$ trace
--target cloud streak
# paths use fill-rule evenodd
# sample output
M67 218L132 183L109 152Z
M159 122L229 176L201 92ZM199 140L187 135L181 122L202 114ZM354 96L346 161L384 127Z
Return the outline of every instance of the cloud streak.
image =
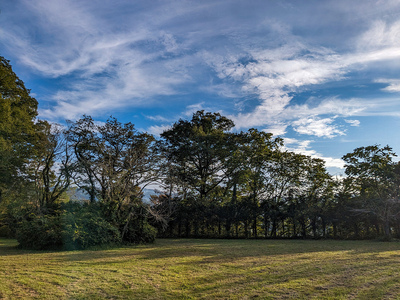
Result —
M400 89L399 63L400 53L400 2L384 0L376 2L356 0L351 2L343 0L309 1L300 4L284 0L278 2L257 0L249 3L237 0L227 1L131 1L17 0L4 4L0 21L0 37L5 53L11 55L35 80L49 83L45 93L40 94L40 117L56 121L79 118L83 113L98 117L146 107L146 113L141 114L150 132L160 133L174 117L190 118L192 113L198 109L218 111L233 119L238 130L254 127L286 137L290 136L299 139L335 139L364 126L363 118L385 116L400 117L400 106L396 97ZM309 143L298 150L312 154ZM176 110L171 116L171 107Z
M245 63L239 62L245 59L240 57L229 61L218 61L213 63L215 69L221 78L229 78L242 83L242 89L257 96L260 102L253 111L246 113L240 113L234 117L239 128L268 125L270 129L278 127L277 134L286 133L281 124L292 125L297 133L331 138L338 135L343 135L344 131L337 128L332 118L319 119L315 116L330 114L343 117L348 116L358 116L368 113L373 114L371 107L377 107L384 108L384 104L366 100L344 100L338 101L334 99L323 100L315 108L310 108L307 103L300 105L292 103L295 94L321 84L340 81L346 79L346 74L377 62L396 60L400 58L400 21L389 26L379 21L359 39L358 45L361 50L351 53L339 54L325 48L315 48L301 44L289 44L276 49L252 53ZM395 92L400 91L398 79L385 80L381 79L374 81L388 84L384 91ZM376 114L385 115L382 110L378 110ZM393 111L388 110L386 115L393 115ZM310 118L304 119L305 114Z

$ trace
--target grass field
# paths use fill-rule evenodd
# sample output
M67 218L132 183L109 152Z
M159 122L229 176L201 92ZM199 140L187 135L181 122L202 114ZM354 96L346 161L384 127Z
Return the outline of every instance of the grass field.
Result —
M0 299L200 299L350 299L400 299L400 242L387 243L370 241L329 241L277 240L186 240L160 239L151 245L92 251L54 252L30 251L16 249L14 240L0 239Z

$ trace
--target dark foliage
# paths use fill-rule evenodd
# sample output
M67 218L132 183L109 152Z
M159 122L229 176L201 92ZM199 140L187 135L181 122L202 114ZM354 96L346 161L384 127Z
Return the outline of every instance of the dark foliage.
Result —
M31 214L28 218L22 221L19 225L16 233L16 237L19 243L22 248L39 250L50 249L58 249L62 248L62 223L59 215L39 215Z

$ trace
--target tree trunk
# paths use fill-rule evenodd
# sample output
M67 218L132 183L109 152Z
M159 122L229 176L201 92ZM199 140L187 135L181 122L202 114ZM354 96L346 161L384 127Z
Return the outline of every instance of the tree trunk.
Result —
M245 236L246 240L248 237L248 222L247 219L244 223L244 228Z
M190 223L188 219L186 219L185 230L186 228L186 237L189 237L190 235Z
M269 229L269 222L267 214L264 214L264 233L265 231L264 235L266 239L268 237Z
M198 237L198 224L197 220L193 222L194 232L194 236L197 237Z
M337 227L336 222L333 222L333 235L336 240L337 237Z
M294 217L292 221L293 223L293 230L292 235L293 233L292 237L296 237L297 235L296 226L296 222Z
M316 217L313 217L311 223L312 221L311 226L312 224L313 237L316 238L317 238L317 230L316 221Z
M300 223L301 223L302 231L302 237L305 238L307 237L307 231L306 224L304 218L301 218Z
M389 238L391 237L391 233L389 220L386 219L384 222L384 231L385 237Z
M323 236L325 239L326 235L326 223L324 218L323 217L321 218L322 222Z
M257 230L257 218L255 215L253 222L253 228L254 238L257 238L258 235Z
M230 235L231 227L231 220L229 219L227 219L225 224L226 236L229 238L231 234Z
M276 225L276 220L274 217L272 224L271 234L270 232L271 236L271 237L276 238L277 234L277 229L276 227L277 223Z

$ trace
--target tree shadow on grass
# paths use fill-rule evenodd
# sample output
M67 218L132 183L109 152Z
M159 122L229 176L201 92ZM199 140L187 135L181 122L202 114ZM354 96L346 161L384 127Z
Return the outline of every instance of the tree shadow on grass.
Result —
M233 263L237 260L245 258L264 258L273 259L278 256L293 255L298 256L298 259L308 259L307 254L313 255L319 252L323 255L325 253L345 252L353 256L355 256L365 253L370 253L376 255L383 252L392 251L399 251L399 254L392 254L391 257L396 256L400 257L400 243L386 243L367 241L313 241L307 240L303 241L283 240L181 240L159 240L154 244L143 246L132 246L103 251L74 251L66 253L61 259L76 262L87 262L93 265L101 265L125 263L134 260L140 261L143 260L155 260L182 265L189 265L196 261L196 264L225 263Z
M115 263L127 261L134 259L144 260L181 258L184 257L208 257L225 261L229 261L236 258L251 257L270 257L282 255L293 255L320 252L330 252L347 251L355 254L366 253L376 253L390 251L400 251L400 243L396 242L387 243L372 241L348 241L326 240L231 240L225 239L221 240L211 239L158 239L154 244L125 246L115 248L75 251L41 251L18 249L15 240L8 240L0 239L0 256L30 254L30 255L51 253L55 254L54 259L65 261L90 261L99 260L98 264L106 264L109 258L111 263Z
M186 240L167 240L160 240L157 246L146 249L141 254L146 259L153 259L179 257L183 255L188 256L209 256L244 257L273 256L280 255L301 254L319 252L328 252L347 251L355 254L362 253L374 253L390 251L400 251L400 243L396 242L391 243L387 243L371 241L347 241L325 240L203 240L194 240L190 239Z

